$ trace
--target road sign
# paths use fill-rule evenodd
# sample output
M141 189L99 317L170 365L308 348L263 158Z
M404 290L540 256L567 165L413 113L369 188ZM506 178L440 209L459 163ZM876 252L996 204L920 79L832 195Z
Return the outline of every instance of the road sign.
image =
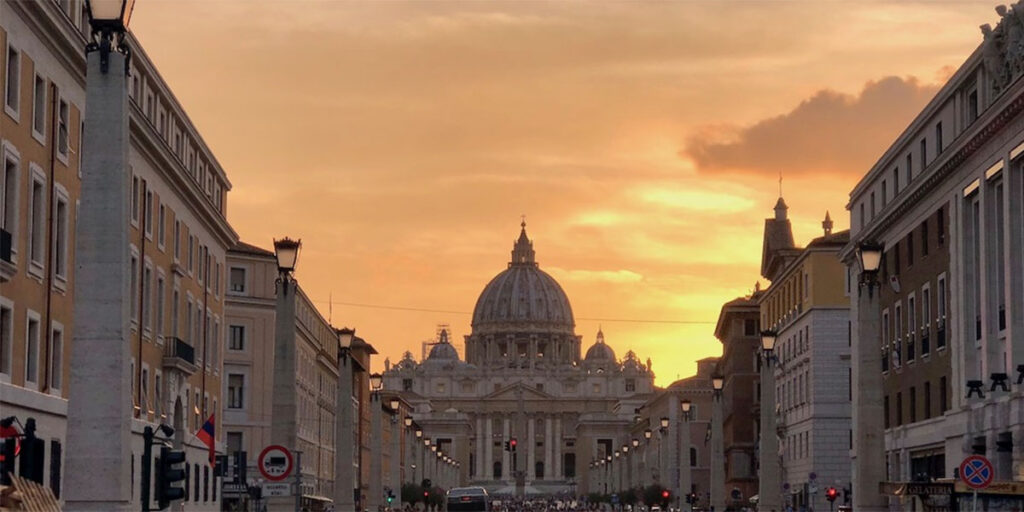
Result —
M263 483L263 497L270 497L291 496L291 484L287 483Z
M278 482L287 478L290 474L293 468L293 459L289 450L282 446L278 445L270 445L263 449L258 458L257 465L260 472L267 480L274 482Z
M222 485L222 495L231 496L237 497L246 494L248 491L248 487L245 483L225 482Z
M982 455L971 455L963 460L960 466L959 471L960 477L967 486L973 489L984 489L990 485L994 477L994 470L990 461Z

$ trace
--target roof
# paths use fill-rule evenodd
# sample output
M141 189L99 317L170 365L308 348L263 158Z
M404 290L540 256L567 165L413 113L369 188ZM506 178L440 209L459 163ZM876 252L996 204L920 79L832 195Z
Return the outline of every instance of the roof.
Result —
M229 252L241 253L259 256L263 256L276 257L275 253L257 246L239 240L233 247L229 249Z
M724 331L727 325L726 320L727 315L737 312L740 308L747 307L751 308L751 312L759 312L759 306L757 298L762 292L756 291L752 296L746 297L738 297L722 305L714 333L719 340L724 342Z
M807 246L808 249L816 247L839 246L841 247L846 245L850 239L850 230L845 230L826 236L824 236L813 239Z

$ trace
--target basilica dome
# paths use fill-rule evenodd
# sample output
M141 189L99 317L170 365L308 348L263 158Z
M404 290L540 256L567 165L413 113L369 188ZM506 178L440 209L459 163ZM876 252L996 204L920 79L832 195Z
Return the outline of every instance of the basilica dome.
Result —
M569 300L560 285L548 274L540 270L536 262L532 243L527 237L524 225L512 252L512 259L507 269L495 276L486 286L476 302L472 322L473 331L478 334L520 331L540 331L573 335L574 329L574 320Z
M585 357L585 362L600 363L608 362L612 363L616 362L616 357L613 349L605 343L603 332L599 328L596 341L588 350Z
M433 361L442 360L459 360L459 356L457 350L449 343L447 330L441 330L438 341L431 349L426 359Z

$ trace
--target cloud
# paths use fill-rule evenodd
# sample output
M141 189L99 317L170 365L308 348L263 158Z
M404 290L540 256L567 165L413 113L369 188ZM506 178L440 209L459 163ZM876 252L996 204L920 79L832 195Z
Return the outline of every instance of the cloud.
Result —
M640 274L626 269L612 270L588 270L566 269L555 267L548 267L547 270L555 277L560 280L597 281L619 283L633 283L642 281L645 278Z
M903 78L891 76L867 83L859 95L854 96L827 89L818 91L789 112L742 127L720 125L705 127L690 136L681 155L692 160L700 173L762 174L766 175L819 173L842 174L863 174L938 90L938 85L920 83L915 77Z

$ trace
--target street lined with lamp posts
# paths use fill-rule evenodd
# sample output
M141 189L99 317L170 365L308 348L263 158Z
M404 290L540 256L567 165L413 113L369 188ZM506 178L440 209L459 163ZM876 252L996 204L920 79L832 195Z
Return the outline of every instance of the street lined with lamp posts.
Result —
M361 4L249 2L165 3L126 0L0 1L0 510L337 512L410 510L738 512L1024 510L1024 267L1016 256L1024 247L1024 0L976 12L977 3L919 6L842 5L843 26L833 25L835 5L731 5L725 18L718 4ZM302 34L303 50L285 58L266 42ZM700 40L723 45L712 68ZM928 81L918 77L925 59L943 71ZM132 31L144 33L161 68ZM754 69L738 81L723 69ZM850 75L867 84L851 94ZM267 126L250 122L254 105Z

